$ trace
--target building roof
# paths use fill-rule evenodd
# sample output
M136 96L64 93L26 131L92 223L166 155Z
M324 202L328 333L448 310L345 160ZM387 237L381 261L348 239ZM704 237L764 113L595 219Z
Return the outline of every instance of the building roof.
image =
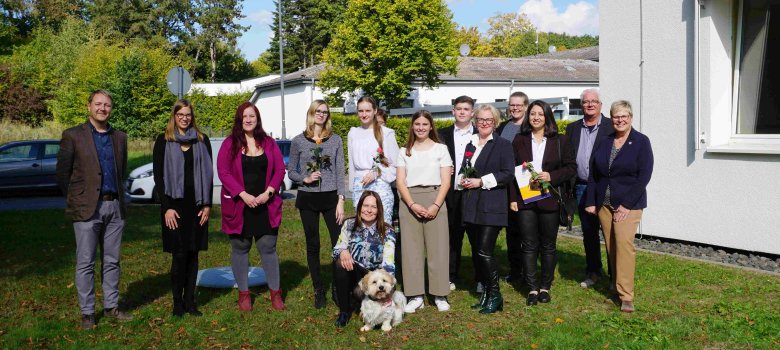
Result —
M558 51L551 53L545 53L531 56L527 56L526 58L541 59L578 59L589 60L599 62L599 45L596 46Z
M598 82L599 76L599 65L597 61L582 59L555 59L533 58L461 57L458 67L458 73L454 75L444 74L440 77L445 83L449 81L486 81L545 82ZM294 72L285 74L285 85L294 85L309 82L313 79L318 80L320 73L325 69L325 62ZM278 78L256 85L256 89L267 90L276 88L280 82Z

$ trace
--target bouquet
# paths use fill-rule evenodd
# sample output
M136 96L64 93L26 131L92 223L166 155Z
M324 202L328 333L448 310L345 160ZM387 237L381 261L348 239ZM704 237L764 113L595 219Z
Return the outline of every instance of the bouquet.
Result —
M321 169L330 169L331 165L331 160L329 155L322 154L323 151L320 145L323 140L319 139L315 141L316 145L315 147L311 149L312 156L311 159L313 160L306 163L306 167L308 172L312 173ZM318 179L319 187L321 191L321 183L321 179Z
M539 174L535 170L532 164L528 162L523 162L522 167L528 170L531 174L531 179L539 184L542 192L550 192L559 198L561 198L559 194L551 184L549 181L543 180L537 180Z
M476 168L472 167L471 160L475 152L467 151L464 153L465 161L461 167L459 174L464 178L473 178L476 176L477 172Z
M377 176L381 176L381 170L380 166L389 167L389 162L384 153L382 148L378 146L376 155L373 158L374 166L373 164L372 171L376 172Z

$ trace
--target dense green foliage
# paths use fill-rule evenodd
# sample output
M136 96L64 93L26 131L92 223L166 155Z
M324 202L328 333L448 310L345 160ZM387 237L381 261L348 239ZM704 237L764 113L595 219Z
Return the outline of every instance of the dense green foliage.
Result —
M201 91L196 89L190 92L187 97L193 104L197 114L197 123L201 127L202 131L207 132L215 136L221 136L230 132L233 125L236 108L242 103L250 99L251 93L229 95L207 96Z
M348 7L329 45L322 54L327 66L321 75L321 87L332 95L339 96L359 90L386 102L389 107L396 107L407 97L412 81L419 80L426 87L436 87L440 82L439 75L445 73L456 74L458 51L453 41L454 27L451 14L443 0L402 0L389 2L382 0L356 0L348 2Z
M322 61L321 53L329 44L343 13L347 7L347 0L282 0L282 35L285 41L284 52L284 66L285 72L291 72L317 64ZM259 58L274 72L279 72L280 67L279 56L279 26L278 5L280 0L274 0L274 18L271 28L273 35L268 49Z

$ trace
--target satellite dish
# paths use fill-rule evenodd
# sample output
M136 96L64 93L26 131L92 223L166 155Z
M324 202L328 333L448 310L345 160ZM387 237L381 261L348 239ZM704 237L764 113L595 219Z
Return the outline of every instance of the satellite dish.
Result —
M470 47L469 45L464 43L465 44L460 45L459 50L461 56L465 57L469 55L470 51Z
M549 53L553 53L556 52L556 47L551 45L551 46L548 47L548 51Z

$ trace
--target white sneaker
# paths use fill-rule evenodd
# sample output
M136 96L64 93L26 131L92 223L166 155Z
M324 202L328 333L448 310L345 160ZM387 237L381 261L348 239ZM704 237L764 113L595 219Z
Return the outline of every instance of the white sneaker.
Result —
M435 303L438 309L438 311L442 312L449 311L450 309L450 305L447 300L446 297L441 296L437 296L436 298L435 296Z
M405 314L406 313L415 313L417 309L422 309L424 306L423 300L422 296L416 296L409 300L406 305L404 309Z
M480 294L484 292L484 288L482 283L480 282L478 282L476 288L476 293Z
M452 291L456 290L456 286L453 282L449 282L449 287L451 292Z

